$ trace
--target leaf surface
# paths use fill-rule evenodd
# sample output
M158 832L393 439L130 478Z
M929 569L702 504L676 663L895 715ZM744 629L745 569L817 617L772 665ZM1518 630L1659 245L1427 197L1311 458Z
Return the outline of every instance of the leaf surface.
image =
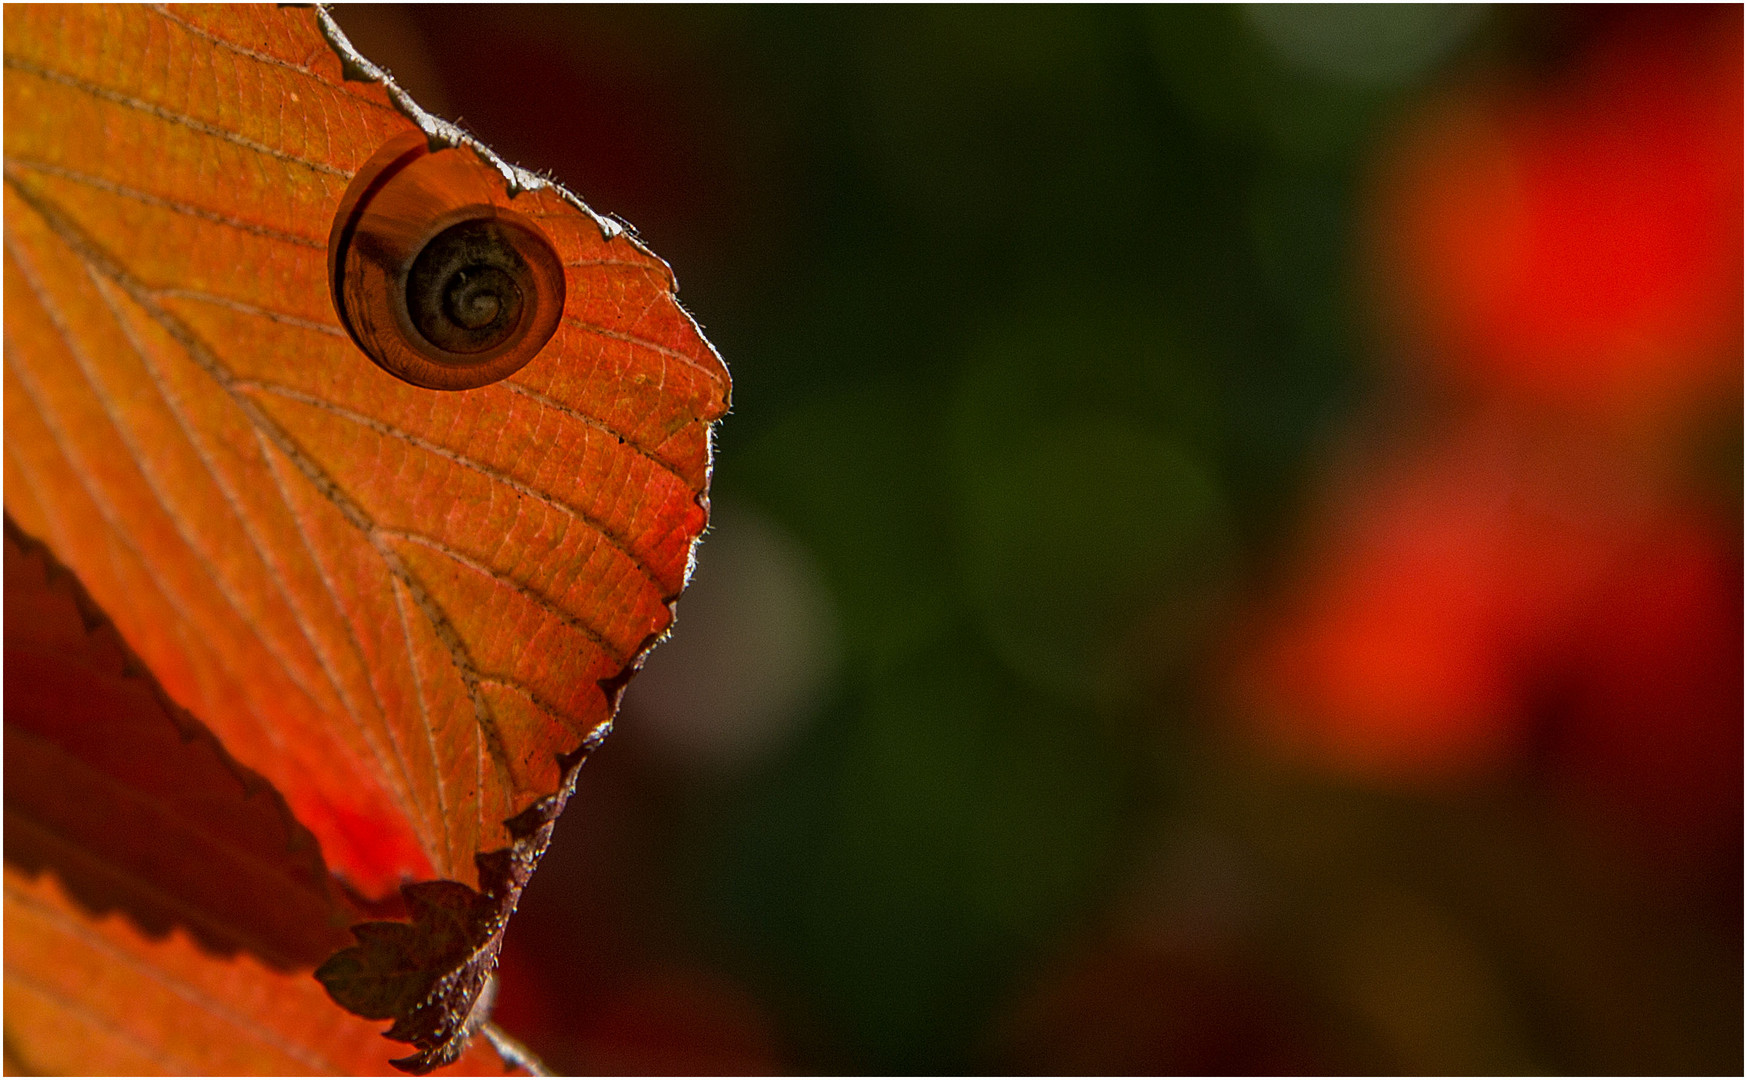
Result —
M502 163L451 126L428 116L348 46L324 11L265 7L15 6L5 9L5 509L24 534L42 539L73 572L174 704L200 720L235 760L268 780L318 841L327 866L361 896L380 900L404 882L448 879L473 892L466 955L443 952L420 977L445 1020L414 1040L458 1053L455 1009L466 1012L495 959L495 943L588 748L604 735L624 682L668 624L706 515L711 423L727 409L728 373L675 298L672 272L626 232L560 189ZM411 130L470 155L493 182L492 201L538 223L565 265L565 310L557 334L531 363L504 381L461 393L419 389L373 365L340 326L328 294L327 237L350 178L385 141ZM444 977L467 965L462 1001Z
M74 581L36 545L9 532L5 542L5 974L8 1071L71 1073L377 1073L388 1063L377 1025L336 1008L309 972L348 937L344 928L361 915L333 885L315 845L269 785L230 759L206 730L171 704ZM493 1050L480 1046L461 1061L459 1071L502 1072Z

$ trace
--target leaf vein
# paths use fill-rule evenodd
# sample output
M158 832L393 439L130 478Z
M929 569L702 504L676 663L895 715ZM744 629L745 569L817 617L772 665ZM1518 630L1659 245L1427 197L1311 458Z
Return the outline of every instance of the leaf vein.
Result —
M648 460L657 467L677 480L690 492L695 495L696 491L681 472L678 466L661 457L657 453L601 419L575 409L516 381L512 378L496 384L511 392L524 396L537 403L611 436Z
M141 288L157 299L186 299L227 308L242 314L256 316L341 338L348 338L345 330L335 324L325 323L267 309L241 301L198 290L175 288L152 289L142 284Z
M6 166L17 166L63 179L120 197L180 214L209 221L268 239L324 251L327 245L322 241L286 232L236 218L188 203L159 196L106 179L51 163L9 155L5 160Z
M293 616L300 634L310 649L336 698L368 747L385 777L393 775L385 755L333 670L332 661L308 623L308 613L293 596L278 563L269 558L263 541L235 491L221 474L207 449L197 437L181 407L149 357L149 351L137 337L100 277L87 267L87 271L177 426L217 488L279 596ZM410 800L410 775L402 759L398 764L401 782L401 797Z
M609 657L621 665L628 659L603 633L581 618L567 611L533 587L466 554L433 537L413 531L379 527L379 535L418 544L428 548L471 570L494 579L548 612L587 637Z
M647 339L619 331L566 314L562 320L577 328L604 338L629 344L652 351L662 356L677 360L705 376L718 390L722 388L722 382L719 375L687 354Z
M258 390L315 407L381 434L419 448L505 485L518 493L559 511L591 529L634 564L640 573L662 594L671 591L633 549L628 539L610 530L596 517L476 459L368 416L291 387L252 379L237 379L234 385L241 391Z
M409 669L433 766L438 815L443 834L446 857L453 859L455 854L444 778L423 686L423 676L419 669L404 602L401 598L400 589L391 581L390 589L395 601L402 638L405 644Z
M38 78L63 85L92 97L148 114L172 124L237 145L263 155L321 173L347 179L352 174L327 164L306 159L186 115L67 74L50 70L18 57L4 56L4 66Z
M556 705L546 700L525 682L510 675L502 674L481 674L480 681L482 685L495 685L517 692L541 710L549 714L571 731L584 736L583 749L593 751L607 736L611 730L613 722L611 718L601 721L592 728L586 730L577 724L574 718Z
M279 472L272 462L271 449L259 429L253 429L266 471L273 478L275 489L298 535L300 542L315 568L338 621L343 628L352 652L367 675L366 682L378 714L383 718L384 725L409 791L412 787L411 775L395 727L390 721L376 684L376 673L364 653L353 623L341 604L328 568L315 550L300 515L292 504L289 493Z

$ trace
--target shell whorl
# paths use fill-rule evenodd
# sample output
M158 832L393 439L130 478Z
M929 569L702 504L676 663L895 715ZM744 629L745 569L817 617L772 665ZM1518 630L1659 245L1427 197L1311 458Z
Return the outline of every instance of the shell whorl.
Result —
M336 312L353 340L381 368L412 384L437 390L466 390L506 378L534 358L556 332L565 299L565 272L554 248L537 224L495 201L491 185L502 185L496 171L463 148L432 150L421 132L408 132L389 141L355 175L336 214L329 242L330 285Z

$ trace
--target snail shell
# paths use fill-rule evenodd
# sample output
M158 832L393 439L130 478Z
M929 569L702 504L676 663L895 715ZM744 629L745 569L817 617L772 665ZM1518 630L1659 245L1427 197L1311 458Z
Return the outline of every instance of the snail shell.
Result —
M497 203L504 198L502 176L470 152L459 148L431 151L425 135L413 130L388 141L355 175L337 211L329 240L329 280L336 313L354 341L377 365L413 385L440 390L468 390L503 379L528 363L554 335L566 296L564 269L550 241L534 222Z

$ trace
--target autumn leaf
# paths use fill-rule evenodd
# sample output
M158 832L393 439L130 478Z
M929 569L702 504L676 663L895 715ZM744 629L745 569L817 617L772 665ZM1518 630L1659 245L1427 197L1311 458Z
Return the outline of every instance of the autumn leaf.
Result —
M72 574L172 710L184 711L236 765L270 784L332 872L362 902L391 901L401 885L411 923L376 924L322 969L334 998L418 1047L403 1066L423 1072L461 1054L504 927L589 749L604 737L625 682L669 625L707 510L711 423L727 409L728 373L675 298L672 272L632 236L558 187L504 163L454 127L427 115L348 45L326 12L312 9L10 6L5 11L5 508L23 543L39 539ZM432 390L399 377L359 348L371 331L336 314L329 241L355 175L389 143L470 179L474 202L550 245L562 269L562 315L548 344L509 377L467 390ZM162 930L133 909L117 924L57 869L16 889L88 931ZM225 948L179 913L189 949ZM274 961L308 968L318 951L307 942ZM14 874L9 866L7 974L13 971ZM280 841L256 836L248 846L271 863ZM14 784L8 783L7 854L13 860Z
M335 1008L308 971L347 940L346 927L363 915L329 876L316 845L265 781L229 758L208 731L170 702L77 583L39 546L9 528L5 541L6 813L5 915L8 1071L74 1073L237 1073L380 1072L386 1061L377 1026ZM462 1071L501 1072L493 1052L482 1047L463 1058Z

